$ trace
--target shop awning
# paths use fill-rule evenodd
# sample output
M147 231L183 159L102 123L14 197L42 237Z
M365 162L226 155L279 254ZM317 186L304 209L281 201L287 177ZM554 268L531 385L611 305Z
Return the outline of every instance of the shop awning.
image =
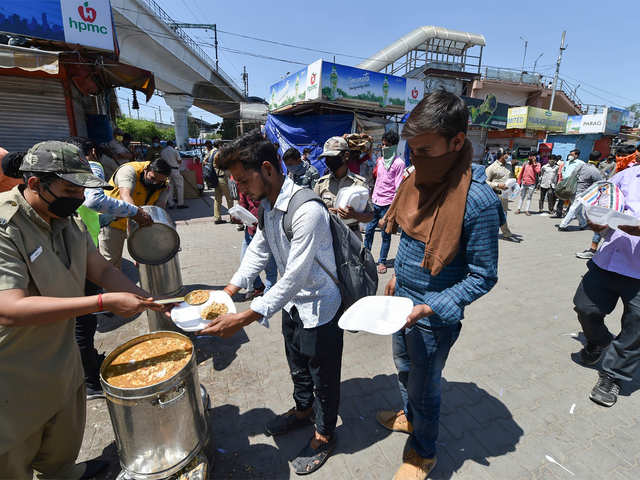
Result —
M108 59L98 61L93 55L89 57L77 53L49 51L5 45L0 45L0 69L19 69L32 72L42 72L54 76L60 75L61 66L79 91L85 95L95 95L108 88L123 87L133 89L144 93L147 101L151 98L155 90L155 81L153 73L149 71Z
M15 68L31 72L40 71L50 75L57 75L59 72L59 52L53 52L7 45L0 45L0 68L7 69L13 69Z

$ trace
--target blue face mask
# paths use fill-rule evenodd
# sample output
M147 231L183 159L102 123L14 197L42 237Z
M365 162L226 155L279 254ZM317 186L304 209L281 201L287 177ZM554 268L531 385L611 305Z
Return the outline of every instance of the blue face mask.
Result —
M288 170L292 175L297 176L303 175L305 173L305 169L304 164L300 164L289 168L288 166Z
M159 147L160 145L159 143L155 142L151 144L153 145L151 146L155 147Z

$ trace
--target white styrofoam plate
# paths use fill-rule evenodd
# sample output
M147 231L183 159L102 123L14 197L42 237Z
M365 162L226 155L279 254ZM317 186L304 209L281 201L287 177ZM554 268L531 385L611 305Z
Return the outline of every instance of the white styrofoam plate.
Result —
M216 290L214 291L209 291L209 299L203 305L190 305L185 302L180 303L171 310L171 318L175 325L184 331L191 332L201 330L209 324L209 321L202 319L200 315L203 308L215 302L225 304L228 308L228 313L236 313L237 311L234 303L230 296L223 290Z
M380 296L368 296L359 300L346 310L339 320L339 327L345 330L367 331L374 334L383 335L389 335L398 331L406 324L407 318L413 308L413 303L410 299L402 297Z

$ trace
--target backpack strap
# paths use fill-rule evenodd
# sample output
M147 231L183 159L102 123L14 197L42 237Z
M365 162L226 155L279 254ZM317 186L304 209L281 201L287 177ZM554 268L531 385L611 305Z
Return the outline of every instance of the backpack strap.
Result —
M293 216L299 207L310 201L318 202L322 207L327 208L324 202L314 191L309 188L302 188L293 194L289 203L288 208L283 217L282 223L283 229L288 240L291 241L293 237L292 224ZM341 286L339 281L314 255L314 260L320 267L331 279L336 285Z
M326 205L322 200L314 191L309 188L302 188L293 194L289 202L288 208L283 217L282 222L283 229L288 240L290 241L293 237L292 225L293 217L298 208L308 201L315 201L321 204L326 209Z
M264 208L261 203L258 209L258 226L260 230L264 230Z

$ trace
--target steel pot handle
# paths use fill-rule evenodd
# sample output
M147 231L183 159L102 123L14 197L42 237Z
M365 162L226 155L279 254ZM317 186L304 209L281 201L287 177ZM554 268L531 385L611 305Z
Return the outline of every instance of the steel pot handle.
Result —
M163 401L159 396L157 401L159 407L164 408L174 403L184 396L186 390L185 389L184 385L182 385L175 390L176 395L169 399L170 400Z

